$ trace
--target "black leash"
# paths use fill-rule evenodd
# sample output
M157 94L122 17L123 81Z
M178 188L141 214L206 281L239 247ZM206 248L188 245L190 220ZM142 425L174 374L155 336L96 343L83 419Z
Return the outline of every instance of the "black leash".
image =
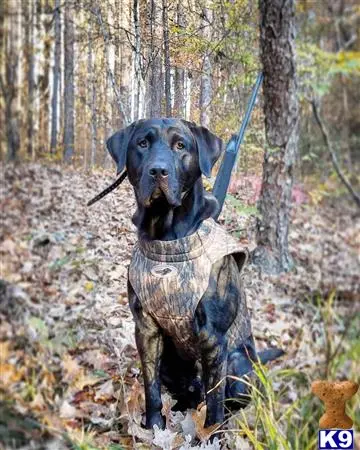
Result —
M87 206L90 206L101 199L109 193L118 187L125 179L127 175L127 171L125 170L120 176L119 178L114 181L111 185L106 188L100 193L96 195L96 196L87 203Z

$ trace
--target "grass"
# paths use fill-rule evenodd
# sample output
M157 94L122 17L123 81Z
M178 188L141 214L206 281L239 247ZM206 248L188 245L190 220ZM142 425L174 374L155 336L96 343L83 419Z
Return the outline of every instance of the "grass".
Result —
M322 350L326 359L323 366L316 367L308 373L295 370L283 370L271 371L260 364L255 367L257 381L251 383L253 389L251 406L235 415L231 419L236 426L232 431L247 439L252 445L255 450L310 450L317 449L318 422L323 412L324 408L320 400L311 393L311 382L317 379L341 380L346 379L359 382L360 372L360 342L358 335L360 316L356 314L341 318L335 306L335 292L326 299L317 298L316 307L322 327L322 340L325 344ZM355 430L360 431L360 419L359 393L347 403L347 414L353 419ZM333 337L334 325L341 323L343 331L335 343Z

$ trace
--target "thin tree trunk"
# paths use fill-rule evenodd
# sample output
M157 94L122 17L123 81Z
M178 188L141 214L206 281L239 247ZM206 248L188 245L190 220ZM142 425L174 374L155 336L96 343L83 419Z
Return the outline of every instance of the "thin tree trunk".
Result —
M262 267L266 272L277 273L290 270L293 264L288 247L288 238L294 167L297 153L298 135L298 110L295 53L294 45L295 39L294 0L290 0L284 3L283 0L260 0L260 37L261 59L263 65L264 79L263 87L265 122L267 145L264 158L262 186L259 203L259 209L261 217L257 232L257 247L253 253L254 261Z
M20 119L18 104L19 86L18 87L19 65L19 10L15 4L9 1L2 9L7 11L7 20L4 19L5 24L4 39L4 75L0 72L0 87L5 105L5 129L7 145L7 161L15 161L18 157L18 152L20 145L19 125Z
M48 125L49 121L49 77L50 69L51 47L50 33L52 24L52 9L49 3L49 0L47 0L44 6L44 11L43 32L45 33L44 40L44 48L43 53L44 57L43 64L43 73L40 79L39 88L40 97L39 138L40 148L43 153L48 152L49 138L49 129Z
M97 132L97 125L96 102L96 70L94 62L93 53L93 43L92 24L91 20L89 24L88 39L88 57L87 64L88 78L87 82L88 94L88 104L90 108L91 139L91 148L90 157L87 164L88 168L93 168L95 164L96 160Z
M135 77L134 84L135 82L134 99L134 109L133 114L134 120L139 119L140 92L141 86L141 54L140 56L141 48L140 23L139 22L139 0L133 0L133 20L135 36L135 48L134 63Z
M108 138L110 133L109 133L107 124L109 123L108 108L109 75L109 71L104 73L103 90L102 98L103 106L102 104L103 118L103 139L104 147L106 141ZM111 157L109 152L103 152L103 167L107 168L111 167L111 162L112 164ZM103 58L104 64L109 64L109 60L108 47L107 42L103 47Z
M211 76L212 66L210 56L210 51L206 50L203 60L202 74L201 78L200 93L199 105L200 111L200 122L202 126L209 127L210 125L211 114L210 111L210 105L212 97L212 81ZM204 28L203 35L209 44L210 43L211 37L211 32L209 24L211 20L212 16L212 12L207 8L203 8L203 15L204 19L202 24Z
M122 14L122 1L118 0L115 0L114 9L115 7L115 15L114 24L116 36L114 43L115 48L114 51L115 60L114 63L114 74L117 85L120 86L119 90L121 94L122 76L121 70L122 52L121 36L120 25L120 18ZM121 114L118 108L116 97L115 93L113 91L112 100L112 119L113 129L120 129L122 126L122 121Z
M162 15L163 23L163 28L164 50L164 58L165 80L165 113L167 117L171 117L172 113L171 90L171 71L170 52L169 39L168 16L168 7L167 0L162 0L162 7L163 11Z
M74 155L74 27L71 10L70 9L70 2L67 0L65 4L64 31L64 134L63 138L64 150L64 160L66 163L70 163Z
M157 5L155 0L150 0L150 39L149 70L147 92L148 115L150 118L157 117L161 117L162 113L161 101L163 94L163 81L162 72L161 49L157 34L158 27L161 22L160 9Z
M51 104L51 109L52 113L51 118L51 133L50 152L55 154L57 147L58 119L58 100L59 88L60 70L61 48L61 32L60 9L60 0L55 0L54 20L55 36L54 62L53 71L52 97Z
M33 155L34 122L33 124L34 104L34 91L35 87L34 70L34 20L35 16L34 5L25 0L23 0L22 4L24 23L25 45L24 54L25 52L26 68L26 83L27 87L26 106L26 152L32 159Z
M176 117L185 118L185 70L177 65L174 70L174 116ZM178 27L185 27L185 23L183 11L182 4L179 0L177 4L176 19L176 23Z

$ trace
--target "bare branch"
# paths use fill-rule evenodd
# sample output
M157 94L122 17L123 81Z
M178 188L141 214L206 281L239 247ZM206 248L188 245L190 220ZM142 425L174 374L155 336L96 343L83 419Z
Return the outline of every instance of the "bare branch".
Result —
M331 142L328 131L322 119L321 119L316 101L313 99L311 102L313 113L316 121L321 131L324 142L331 156L332 163L336 172L340 179L347 189L351 195L358 207L360 208L360 196L354 190L350 183L342 172L334 149Z

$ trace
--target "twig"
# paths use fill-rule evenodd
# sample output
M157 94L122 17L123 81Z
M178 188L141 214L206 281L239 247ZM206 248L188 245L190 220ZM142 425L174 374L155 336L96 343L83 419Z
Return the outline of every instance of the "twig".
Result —
M350 183L342 172L338 162L336 154L331 142L328 131L320 116L317 105L314 99L311 102L313 113L316 121L321 131L324 142L331 156L332 163L336 172L340 179L347 189L351 195L358 207L360 208L360 195L356 193Z

